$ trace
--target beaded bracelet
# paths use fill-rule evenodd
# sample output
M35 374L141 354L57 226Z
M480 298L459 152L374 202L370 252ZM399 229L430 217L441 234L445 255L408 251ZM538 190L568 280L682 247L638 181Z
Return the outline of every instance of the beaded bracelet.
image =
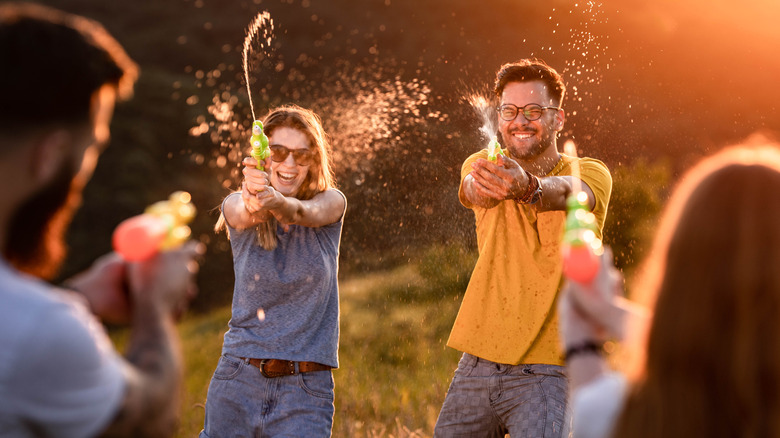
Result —
M513 199L519 204L529 204L533 203L539 199L534 199L541 188L541 182L538 177L525 170L527 176L529 180L529 183L524 194Z

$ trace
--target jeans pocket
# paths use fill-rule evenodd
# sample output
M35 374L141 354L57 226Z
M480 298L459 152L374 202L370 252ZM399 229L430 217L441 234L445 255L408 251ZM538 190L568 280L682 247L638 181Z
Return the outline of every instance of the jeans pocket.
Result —
M245 363L239 359L223 355L221 356L214 374L214 379L226 380L233 379L241 370Z
M299 383L302 389L308 394L315 397L333 401L334 397L334 381L331 371L316 371L297 374L299 378Z
M458 365L454 373L454 378L464 377L468 377L472 375L472 371L475 369L478 358L474 356L467 353L463 353L458 363Z

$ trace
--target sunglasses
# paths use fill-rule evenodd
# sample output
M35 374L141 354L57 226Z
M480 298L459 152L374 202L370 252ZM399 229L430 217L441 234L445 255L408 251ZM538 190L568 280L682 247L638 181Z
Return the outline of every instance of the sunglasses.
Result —
M290 149L281 145L270 145L271 159L276 162L284 162L291 153L296 164L300 166L303 166L311 164L314 158L314 152L310 149L306 148L294 149Z

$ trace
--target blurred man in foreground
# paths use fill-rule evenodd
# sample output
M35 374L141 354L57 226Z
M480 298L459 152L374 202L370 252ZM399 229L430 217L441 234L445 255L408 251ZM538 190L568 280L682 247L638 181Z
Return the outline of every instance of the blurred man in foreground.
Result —
M173 317L191 297L198 247L192 243L179 250L162 253L145 262L127 264L114 253L101 258L89 270L65 283L80 294L48 285L64 257L64 233L109 136L109 124L116 99L129 97L138 69L115 40L100 25L89 20L32 4L0 4L0 211L0 435L14 437L166 436L175 431L181 368ZM125 359L113 349L96 316L131 322L132 331Z

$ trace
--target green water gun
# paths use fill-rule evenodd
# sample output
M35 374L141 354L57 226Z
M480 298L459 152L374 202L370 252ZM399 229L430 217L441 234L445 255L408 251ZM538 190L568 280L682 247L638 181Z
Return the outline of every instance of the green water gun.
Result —
M252 135L250 139L250 142L252 146L252 157L256 159L258 163L256 168L263 171L265 170L263 164L265 159L270 156L269 141L263 130L263 125L261 121L257 120L253 122L252 129Z
M488 152L488 160L494 162L497 160L497 155L504 155L500 145L497 140L497 136L493 136L490 141L487 148Z

